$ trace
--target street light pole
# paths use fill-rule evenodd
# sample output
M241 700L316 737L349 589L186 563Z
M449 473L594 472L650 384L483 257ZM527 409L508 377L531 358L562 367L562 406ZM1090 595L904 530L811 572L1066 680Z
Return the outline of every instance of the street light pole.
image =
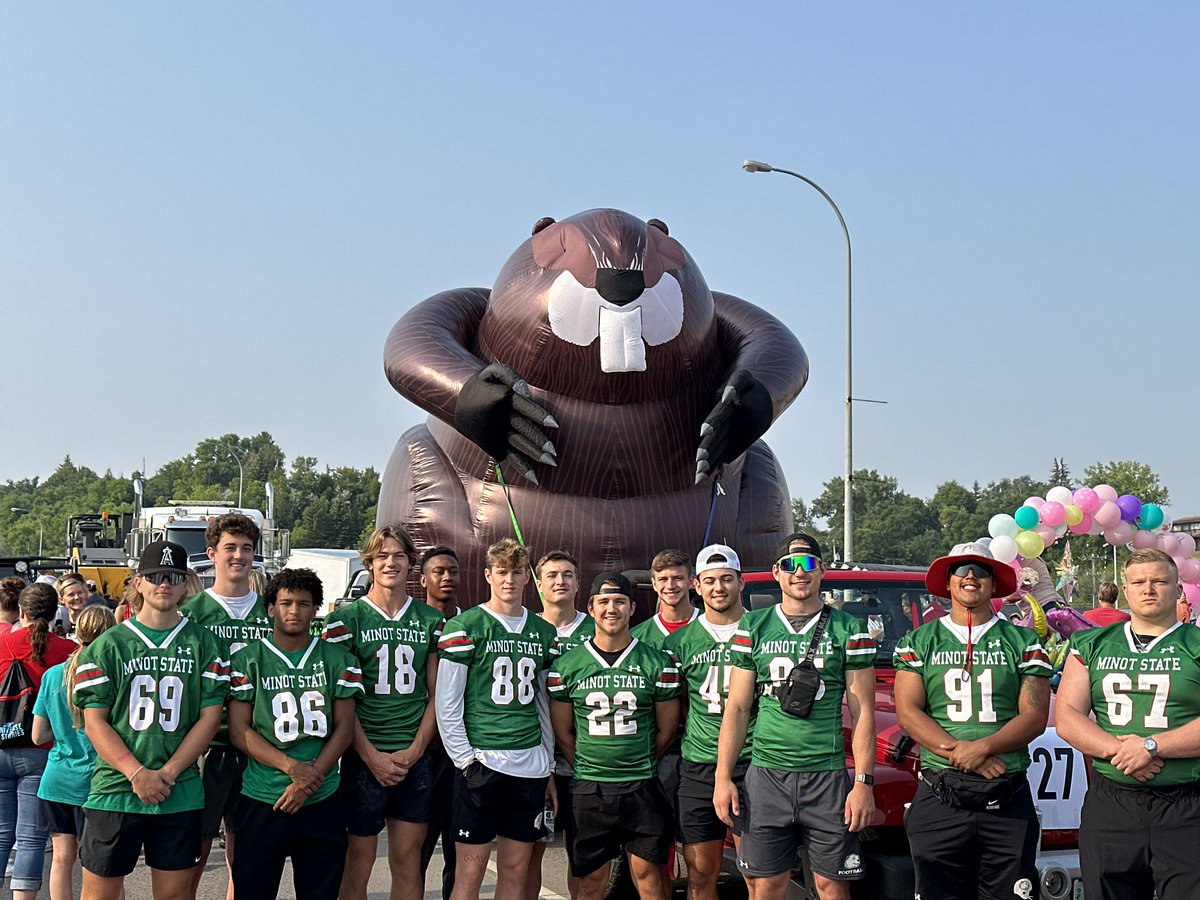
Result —
M766 172L776 172L797 178L812 187L825 199L835 212L844 234L846 247L845 345L844 450L844 514L843 561L848 562L853 561L853 535L854 515L852 489L853 466L852 373L852 252L851 239L846 222L840 210L829 194L815 182L799 173L753 160L745 160L742 168L749 173Z
M44 526L39 516L37 520L39 527L39 540L38 555L40 558L43 554L44 542ZM10 507L10 512L19 512L33 514L33 510L26 508L14 507Z
M222 444L221 448L228 452L233 459L237 462L239 469L239 482L238 507L241 508L242 504L244 476L242 457L237 454L230 446Z

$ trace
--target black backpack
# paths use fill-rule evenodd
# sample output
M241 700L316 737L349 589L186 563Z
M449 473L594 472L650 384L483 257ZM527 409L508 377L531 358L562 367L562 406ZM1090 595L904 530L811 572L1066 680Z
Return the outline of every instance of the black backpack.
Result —
M14 659L0 682L0 749L26 748L35 746L32 738L33 712L37 691L37 686L20 660Z

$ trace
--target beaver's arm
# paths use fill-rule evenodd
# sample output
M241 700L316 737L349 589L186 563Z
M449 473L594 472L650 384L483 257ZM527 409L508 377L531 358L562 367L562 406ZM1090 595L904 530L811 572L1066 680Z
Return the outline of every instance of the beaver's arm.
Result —
M713 407L702 426L696 458L696 483L700 482L716 468L737 458L759 438L792 402L806 383L809 369L807 356L795 336L777 319L765 311L735 296L713 292L719 344L732 363L715 399Z
M384 367L389 382L404 397L445 422L452 424L458 395L467 379L481 371L487 363L470 352L489 298L489 290L484 288L463 288L439 293L419 303L398 320L385 342Z
M533 401L529 387L517 372L506 366L487 363L471 352L490 294L484 288L465 288L440 293L418 304L398 321L386 340L384 366L389 381L400 394L443 421L451 425L497 460L506 460L530 481L537 482L531 466L533 460L556 466L554 446L543 429L558 427L548 411Z

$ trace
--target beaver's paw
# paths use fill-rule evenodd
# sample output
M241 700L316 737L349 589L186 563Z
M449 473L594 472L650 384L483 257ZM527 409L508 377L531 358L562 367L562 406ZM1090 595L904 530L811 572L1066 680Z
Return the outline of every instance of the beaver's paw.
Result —
M509 461L529 482L539 483L532 467L534 461L557 466L555 447L543 429L558 428L557 423L547 410L534 401L528 385L513 368L494 362L465 382L456 402L454 422L456 429L495 459Z
M699 483L712 472L741 455L766 432L772 421L772 402L769 392L747 369L737 369L720 389L717 402L701 427L699 446L696 455L696 470L695 483Z

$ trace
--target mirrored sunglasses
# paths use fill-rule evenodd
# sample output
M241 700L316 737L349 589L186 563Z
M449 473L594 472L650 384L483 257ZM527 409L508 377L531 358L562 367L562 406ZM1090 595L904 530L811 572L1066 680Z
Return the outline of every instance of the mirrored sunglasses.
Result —
M781 558L776 562L776 566L782 571L789 574L798 571L811 572L815 570L820 562L819 558L810 554L798 553Z

